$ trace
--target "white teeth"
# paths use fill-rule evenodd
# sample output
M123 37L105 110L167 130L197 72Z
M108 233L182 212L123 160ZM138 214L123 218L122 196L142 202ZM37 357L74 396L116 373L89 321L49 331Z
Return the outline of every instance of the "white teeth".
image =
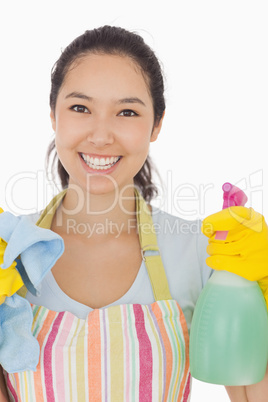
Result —
M108 169L116 163L120 158L119 156L115 157L100 158L94 157L94 158L82 153L82 157L86 164L93 169L100 170L106 170Z

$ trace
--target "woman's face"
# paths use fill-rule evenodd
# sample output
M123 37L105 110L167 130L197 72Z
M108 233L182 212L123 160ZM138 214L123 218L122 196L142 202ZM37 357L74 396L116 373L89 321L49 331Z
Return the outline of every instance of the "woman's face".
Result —
M150 142L155 141L161 128L161 121L158 126L154 128L154 116L152 100L147 86L142 74L130 58L121 56L89 54L83 58L73 67L68 72L58 95L55 113L51 113L52 125L55 132L55 138L57 153L62 164L69 175L69 183L80 187L95 194L103 194L114 190L116 185L120 189L133 184L133 178L141 168L146 159L148 153Z

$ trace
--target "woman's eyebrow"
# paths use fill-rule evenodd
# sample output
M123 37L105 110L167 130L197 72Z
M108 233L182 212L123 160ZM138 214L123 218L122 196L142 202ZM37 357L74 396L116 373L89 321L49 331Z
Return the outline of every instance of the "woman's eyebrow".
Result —
M65 99L75 97L73 98L78 98L83 99L88 101L92 101L93 98L86 95L82 93L78 92L71 92L70 94L66 95Z
M117 103L120 104L124 104L131 103L129 104L138 103L146 107L145 103L139 98L137 97L126 97L128 98L123 98L118 100ZM74 92L69 93L71 94L66 95L65 99L70 98L78 98L83 99L89 101L89 102L93 100L93 98L86 95L80 92L76 92L76 91Z
M136 97L131 97L127 98L124 98L119 100L118 102L119 104L130 103L138 103L144 106L146 106L145 104L140 98Z

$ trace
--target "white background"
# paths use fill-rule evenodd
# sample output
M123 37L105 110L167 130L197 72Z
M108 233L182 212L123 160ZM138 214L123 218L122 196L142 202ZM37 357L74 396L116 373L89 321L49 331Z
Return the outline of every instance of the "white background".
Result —
M201 218L220 209L222 205L222 184L226 181L241 185L249 197L248 205L268 216L267 150L268 121L267 117L268 97L268 8L266 0L180 1L137 0L130 2L118 0L108 1L63 0L29 1L17 0L3 4L0 11L1 55L0 74L1 84L0 105L1 121L0 183L1 207L15 213L32 212L45 206L54 190L45 178L44 161L47 147L53 135L50 123L48 102L50 86L50 71L61 51L69 42L86 30L106 24L121 26L138 32L155 51L162 63L166 79L166 94L167 108L164 126L157 142L152 144L151 154L165 184L165 198L157 199L157 204L167 211L188 219ZM224 388L193 381L192 401L228 401Z

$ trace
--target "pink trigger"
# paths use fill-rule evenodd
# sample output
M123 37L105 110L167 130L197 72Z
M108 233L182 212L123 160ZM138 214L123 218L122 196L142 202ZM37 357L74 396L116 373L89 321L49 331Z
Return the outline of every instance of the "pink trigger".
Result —
M223 198L224 200L223 205L223 209L233 206L244 206L246 203L248 199L245 193L237 187L228 182L227 182L222 185L223 194ZM216 241L217 240L226 240L227 235L229 231L218 231L215 236Z

